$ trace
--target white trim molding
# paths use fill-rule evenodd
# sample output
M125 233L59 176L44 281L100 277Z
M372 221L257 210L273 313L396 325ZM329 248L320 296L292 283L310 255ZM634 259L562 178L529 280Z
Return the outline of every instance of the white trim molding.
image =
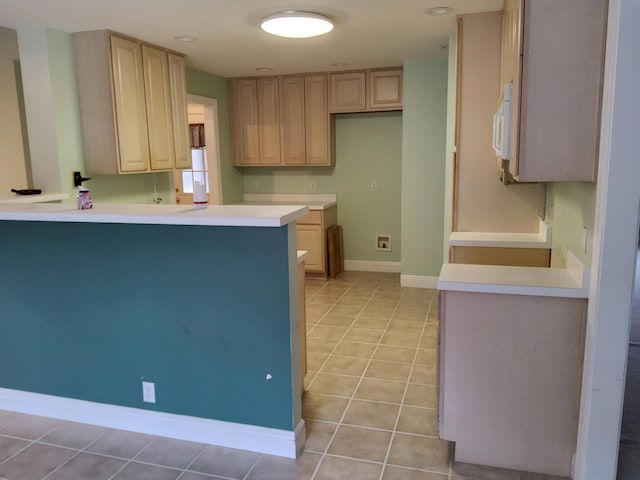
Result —
M640 138L637 133L637 117L640 110L640 96L636 93L640 82L640 57L637 52L640 36L637 26L640 21L640 2L636 0L611 0L609 4L606 55L602 107L602 114L590 289L586 330L584 365L574 480L614 480L616 475L624 393L636 254L638 246L638 221L640 214L640 163L638 157Z
M302 419L293 431L284 430L153 411L139 409L21 391L0 388L0 409L124 430L226 447L291 458L295 458L304 445L305 435L305 425Z
M400 273L401 269L401 265L400 262L372 261L350 260L345 260L344 263L345 270L350 271L375 272L390 273Z
M404 287L420 288L431 289L437 289L437 286L439 277L429 276L425 276L407 275L403 274L401 277L401 286Z

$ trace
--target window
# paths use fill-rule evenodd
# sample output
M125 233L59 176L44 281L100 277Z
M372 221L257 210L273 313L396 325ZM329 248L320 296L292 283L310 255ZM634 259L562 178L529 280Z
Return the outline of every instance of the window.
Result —
M188 170L182 170L181 174L182 176L182 192L192 194L193 192L193 185L195 181L199 181L205 184L207 193L209 193L208 168L207 155L206 147L191 148L192 165L192 169Z

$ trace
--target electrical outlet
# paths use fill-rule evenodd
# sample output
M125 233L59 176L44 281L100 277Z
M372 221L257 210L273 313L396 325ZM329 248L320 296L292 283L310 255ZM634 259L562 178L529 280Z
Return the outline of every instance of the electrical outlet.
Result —
M376 180L372 180L371 183L370 187L371 191L376 192L378 188L378 184Z
M143 401L149 403L156 403L155 389L155 385L153 382L149 382L143 381L142 384L143 397Z
M252 191L258 191L258 181L256 181L254 180L251 184Z
M309 183L309 187L311 191L315 191L316 189L316 182L314 181L310 181Z

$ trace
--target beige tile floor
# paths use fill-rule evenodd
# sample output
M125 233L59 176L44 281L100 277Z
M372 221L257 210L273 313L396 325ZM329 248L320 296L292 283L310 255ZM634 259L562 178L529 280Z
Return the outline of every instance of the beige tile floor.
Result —
M308 373L305 380L306 392L303 397L303 415L306 421L307 439L303 454L294 460L50 419L0 411L0 480L146 480L203 480L207 479L264 480L549 480L553 477L453 463L451 457L452 445L438 439L436 418L437 344L437 294L432 290L401 288L398 274L344 272L339 278L330 281L309 279L307 283L307 313Z

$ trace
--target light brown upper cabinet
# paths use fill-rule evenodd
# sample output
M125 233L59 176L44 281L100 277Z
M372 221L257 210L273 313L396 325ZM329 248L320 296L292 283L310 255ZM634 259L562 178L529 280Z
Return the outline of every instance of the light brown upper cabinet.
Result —
M323 166L332 164L333 158L330 142L330 121L327 105L327 74L312 74L264 78L242 78L230 80L229 85L232 125L233 162L237 166L299 166L310 165Z
M367 110L395 110L402 109L402 81L403 83L402 69L396 69L392 70L371 70L367 72Z
M85 169L87 174L109 174L163 171L190 166L186 125L175 124L179 119L178 111L185 111L182 119L186 122L186 95L184 89L184 63L170 64L167 51L105 30L75 33L74 39ZM180 75L181 81L171 81L170 72L176 77Z
M329 104L330 113L343 113L373 111L389 111L402 109L402 68L370 70L363 71L330 73Z
M335 73L330 73L330 113L360 112L366 110L366 97L365 93L366 73L363 71L359 72Z
M259 160L258 118L257 95L257 84L256 79L238 79L229 82L231 131L233 140L233 161L234 165L259 165Z
M230 85L231 105L233 128L232 133L234 140L234 164L248 166L271 165L277 165L281 164L280 129L279 124L280 120L279 89L278 79L274 77L231 80Z
M145 97L147 109L147 121L150 156L150 166L152 170L171 170L175 157L169 84L168 60L166 52L142 44L143 76Z
M280 164L281 153L280 148L280 117L279 84L277 78L261 78L256 81L257 93L259 153L259 163L263 165L276 165Z
M501 80L501 92L506 83L513 82L511 118L509 171L515 180L522 182L595 181L596 176L604 57L607 0L567 0L560 2L553 0L506 0L503 19Z
M287 76L281 78L281 89L282 119L281 128L283 151L283 164L292 166L297 165L313 165L320 166L332 164L332 156L330 150L330 124L327 106L327 77L324 73L315 75Z
M169 73L173 122L173 128L175 152L175 166L179 169L185 168L190 169L192 164L191 159L187 106L185 69L184 58L180 55L168 53Z

